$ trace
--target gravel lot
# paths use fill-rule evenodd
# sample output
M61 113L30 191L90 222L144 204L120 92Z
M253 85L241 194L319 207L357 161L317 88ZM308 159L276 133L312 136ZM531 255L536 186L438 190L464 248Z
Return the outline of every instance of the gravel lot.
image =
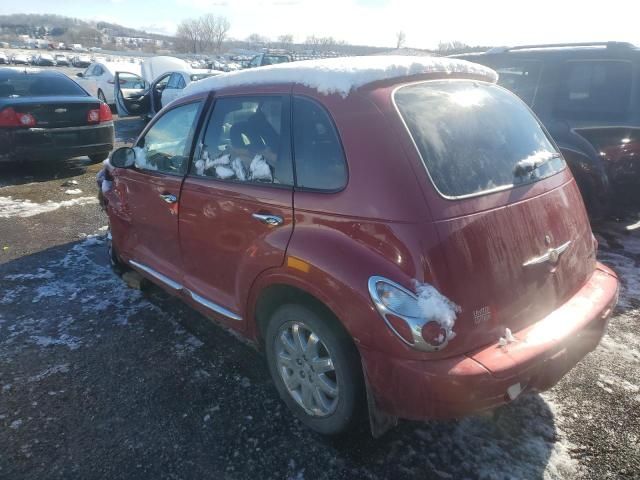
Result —
M95 175L100 167L79 159L56 164L0 165L0 478L17 479L261 478L288 479L430 479L640 478L640 343L638 336L640 305L640 233L630 235L616 222L598 227L601 260L613 267L623 279L621 299L603 343L549 393L527 396L491 414L451 422L403 423L377 441L360 434L340 440L327 440L309 432L293 419L278 399L261 355L177 300L154 288L141 292L127 288L109 268L104 246L106 219L95 201ZM124 144L132 140L142 125L138 120L117 121L118 142ZM63 193L70 188L83 190L75 195Z

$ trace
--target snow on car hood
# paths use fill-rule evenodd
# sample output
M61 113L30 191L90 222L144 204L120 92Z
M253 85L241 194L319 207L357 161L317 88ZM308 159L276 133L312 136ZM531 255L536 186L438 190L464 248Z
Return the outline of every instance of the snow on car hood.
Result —
M256 84L298 83L314 89L323 94L337 93L345 97L353 90L372 82L427 73L464 74L478 75L493 83L497 81L498 76L496 72L487 67L462 60L437 57L391 56L364 56L360 57L346 57L285 63L229 73L206 79L187 86L184 93L186 95L233 86Z
M175 71L191 71L192 69L190 65L185 61L175 57L165 56L159 56L153 57L144 60L141 65L142 78L150 83L154 81L159 77L165 73Z

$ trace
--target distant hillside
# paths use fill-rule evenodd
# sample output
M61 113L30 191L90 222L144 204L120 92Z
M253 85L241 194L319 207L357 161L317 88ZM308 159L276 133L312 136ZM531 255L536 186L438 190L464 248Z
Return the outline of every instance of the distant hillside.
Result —
M14 14L10 15L0 15L0 32L4 38L21 35L28 35L33 38L49 38L56 41L62 41L76 43L81 43L88 46L98 46L102 44L104 36L138 37L159 40L173 40L173 37L151 33L106 22L93 22L52 14Z

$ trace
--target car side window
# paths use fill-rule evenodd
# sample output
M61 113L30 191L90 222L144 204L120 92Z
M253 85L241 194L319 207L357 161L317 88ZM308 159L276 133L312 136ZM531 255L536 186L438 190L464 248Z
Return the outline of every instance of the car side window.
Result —
M186 86L186 84L183 76L179 74L177 74L178 76L177 89L184 89Z
M623 61L601 61L569 61L563 67L561 73L562 82L557 91L556 113L571 119L623 120L627 116L630 106L632 82L632 63Z
M230 182L293 185L293 172L290 149L289 114L288 97L272 95L268 96L236 97L221 98L216 101L200 146L198 158L192 165L191 174Z
M169 89L177 89L179 81L180 75L176 73L172 73L170 77L167 84L166 88Z
M541 62L535 61L518 62L505 64L493 67L499 75L498 84L506 88L516 94L526 103L530 106L534 103L542 68Z
M307 98L299 97L293 97L293 134L294 156L296 175L296 187L318 190L336 191L345 188L347 181L347 167L342 147L335 127L326 110L315 101Z
M201 105L201 101L173 108L162 115L150 128L134 148L136 153L135 166L141 170L159 171L165 173L184 175L187 168L190 148L196 122Z
M102 67L99 65L95 65L92 74L96 76L100 76L103 75L104 71Z
M94 73L95 65L90 65L85 71L83 75L83 77L89 77L94 75Z

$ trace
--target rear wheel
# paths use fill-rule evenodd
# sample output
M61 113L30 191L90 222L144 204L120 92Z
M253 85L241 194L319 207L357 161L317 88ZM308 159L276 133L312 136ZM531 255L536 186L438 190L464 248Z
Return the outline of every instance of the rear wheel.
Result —
M109 157L109 153L100 153L102 154L89 155L89 160L90 158L91 163L97 163L101 162L105 160Z
M273 380L282 399L298 418L306 425L321 434L332 435L343 433L355 427L364 412L364 393L359 357L350 337L343 331L333 318L302 305L288 304L277 309L270 319L266 333L266 351L268 364Z

